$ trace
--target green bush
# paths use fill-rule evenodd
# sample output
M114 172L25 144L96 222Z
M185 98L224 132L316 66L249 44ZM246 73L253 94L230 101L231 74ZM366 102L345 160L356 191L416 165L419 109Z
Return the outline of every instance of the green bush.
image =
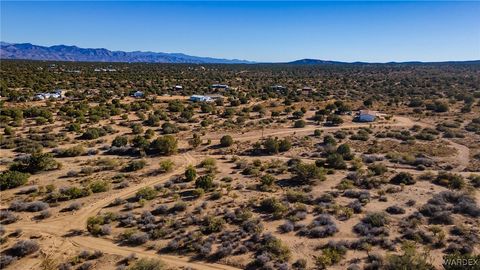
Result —
M172 171L172 170L174 166L174 162L169 159L165 159L165 160L160 161L159 166L160 164L160 170L163 172L168 172Z
M85 148L81 145L77 145L66 149L60 149L57 154L60 157L74 157L82 155L84 155L86 152Z
M108 133L102 128L89 128L82 134L81 139L89 140L98 139L98 138L106 135Z
M143 160L131 160L123 169L123 171L127 172L131 172L139 170L144 168L145 167L147 163Z
M14 163L10 166L10 170L32 173L57 169L61 166L53 157L51 153L34 153L28 157L18 162Z
M124 136L117 136L117 138L116 136L112 142L112 146L118 147L122 147L127 145L128 143L128 137Z
M294 122L294 128L304 128L306 124L304 120L298 120Z
M228 147L232 145L233 145L234 142L232 137L229 135L224 135L221 139L220 141L220 145L223 147Z
M453 189L462 189L466 184L464 179L461 175L445 172L440 172L437 176L432 182L438 185L444 186Z
M316 264L319 268L320 269L327 269L329 265L330 266L339 263L344 257L346 253L346 249L345 248L341 248L331 247L328 246L321 249L322 253L320 256L316 257Z
M210 190L213 186L213 177L210 175L205 175L196 179L195 183L195 187L197 188L201 188L206 191Z
M104 192L108 191L110 187L109 183L103 180L99 180L92 182L89 186L91 191L94 193Z
M190 182L195 180L197 176L197 174L196 169L192 166L190 164L185 171L185 177L187 182Z
M323 168L318 167L314 164L308 164L301 162L300 162L294 166L293 170L296 176L297 180L303 183L309 183L316 180L320 181L324 181L325 179L325 173L323 169Z
M7 171L2 172L0 175L0 190L4 190L13 188L21 186L27 183L28 179L30 176L28 173L24 173L16 171L7 170Z
M412 174L405 172L401 172L396 175L390 180L390 183L398 185L403 184L408 185L412 185L416 183L416 181Z
M167 135L160 137L151 142L150 147L150 148L155 154L166 155L171 155L176 153L177 151L178 144L177 140L174 136L170 135Z
M151 200L155 198L157 196L158 192L154 189L150 187L145 187L140 189L139 189L136 194L137 201L138 200L143 199L147 200Z
M225 222L226 221L222 218L220 217L216 217L208 216L204 219L203 224L201 227L201 230L203 234L209 234L217 232L219 232L223 229Z
M421 254L417 253L417 250L414 243L405 242L402 247L403 254L400 255L396 254L390 254L386 256L385 264L384 269L387 270L409 269L424 270L433 270L436 268L431 264L427 260L429 256L427 252Z
M127 270L163 270L167 269L166 265L161 261L157 259L148 259L142 258L134 263L134 264L128 267Z
M271 198L267 198L263 199L260 203L260 209L265 212L273 214L273 217L278 219L284 216L288 210L288 207L277 199L278 198L272 197Z

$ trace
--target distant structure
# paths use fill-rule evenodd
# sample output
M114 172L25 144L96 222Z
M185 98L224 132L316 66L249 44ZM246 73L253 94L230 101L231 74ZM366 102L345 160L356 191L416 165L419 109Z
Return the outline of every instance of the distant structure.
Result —
M34 96L34 99L37 100L55 99L60 99L64 97L64 93L63 92L61 89L55 89L53 92L39 93Z
M211 94L209 95L194 95L190 96L189 100L193 102L213 102L224 98L224 96L217 94Z
M354 120L358 122L374 122L377 116L377 112L368 110L360 110L357 114Z
M213 84L209 87L215 90L225 90L229 89L229 86L225 84Z
M183 90L183 86L179 85L175 85L173 89L174 90L179 91Z
M94 71L97 72L116 72L116 69L112 68L95 68Z
M211 96L198 95L192 95L189 100L193 102L212 102L215 100L210 97Z
M315 93L315 89L314 89L310 87L303 87L302 89L298 89L299 92L303 95L309 95L313 93L314 91Z
M144 96L144 92L138 90L132 94L133 97L138 98L143 98Z
M285 87L281 85L274 85L270 87L273 91L279 92L283 92L287 90L286 87Z

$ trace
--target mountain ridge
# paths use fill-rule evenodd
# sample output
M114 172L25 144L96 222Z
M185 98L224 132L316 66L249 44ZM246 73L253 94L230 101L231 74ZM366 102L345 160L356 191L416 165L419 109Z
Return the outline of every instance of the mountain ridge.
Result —
M64 45L42 46L29 43L15 43L1 42L0 47L0 59L23 60L70 61L103 62L136 62L159 63L191 63L204 64L208 63L225 64L244 64L255 63L251 61L235 59L227 59L208 57L191 56L183 53L146 52L138 51L127 52L123 51L113 51L103 48L81 48L74 45Z
M113 51L103 48L83 48L73 45L57 45L47 46L35 45L31 43L11 43L0 41L0 59L9 60L26 60L88 62L121 62L144 63L163 63L208 64L269 64L245 60L194 56L189 55L182 53L170 53L146 51ZM480 60L458 61L425 62L419 61L391 62L382 63L366 62L356 61L358 62L348 62L305 58L287 62L275 62L270 64L307 65L358 65L381 64L420 64L451 63L480 64Z

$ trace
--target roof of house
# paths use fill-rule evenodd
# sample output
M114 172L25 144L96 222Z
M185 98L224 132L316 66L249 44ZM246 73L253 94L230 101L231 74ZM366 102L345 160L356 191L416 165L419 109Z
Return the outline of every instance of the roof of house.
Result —
M360 110L359 113L359 115L371 115L376 116L377 113L375 111L367 110Z

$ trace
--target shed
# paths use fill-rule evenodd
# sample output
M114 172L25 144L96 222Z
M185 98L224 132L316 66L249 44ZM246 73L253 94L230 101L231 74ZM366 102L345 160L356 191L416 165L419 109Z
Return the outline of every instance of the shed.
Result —
M358 114L357 115L355 120L359 122L371 122L375 121L376 117L376 112L367 110L360 110Z

